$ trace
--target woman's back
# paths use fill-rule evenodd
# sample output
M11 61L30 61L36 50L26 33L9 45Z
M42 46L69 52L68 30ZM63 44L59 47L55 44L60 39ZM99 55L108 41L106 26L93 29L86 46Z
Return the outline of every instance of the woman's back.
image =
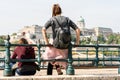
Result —
M35 59L35 55L34 48L30 47L17 46L14 51L12 58L12 59L16 59L17 56L17 59ZM18 67L20 67L24 65L35 65L35 63L33 62L18 62Z

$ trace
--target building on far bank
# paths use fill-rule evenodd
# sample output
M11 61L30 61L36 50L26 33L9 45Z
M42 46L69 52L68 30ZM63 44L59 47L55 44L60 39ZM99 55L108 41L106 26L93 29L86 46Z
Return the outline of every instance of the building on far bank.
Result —
M16 37L12 38L12 40L10 41L18 40L23 37L27 39L29 42L30 43L34 43L34 44L38 42L40 39L41 41L42 35L42 31L41 33L42 27L42 26L37 25L33 25L31 26L24 26L24 28L20 29L17 34Z
M107 36L108 35L113 34L113 32L111 28L99 27L95 27L94 29L96 36L101 35L102 34L103 36L103 34Z
M80 15L80 19L77 23L77 25L80 29L81 33L81 39L84 39L88 37L96 37L102 34L102 35L106 36L110 34L113 34L113 32L111 28L101 27L100 26L92 28L93 29L88 29L85 25L85 21L83 17L81 16Z
M80 38L81 40L89 37L89 38L93 38L94 36L94 38L101 34L104 34L102 35L106 36L113 33L112 29L110 28L100 27L100 26L92 28L93 29L89 29L84 25L86 24L84 19L81 15L79 21L78 20L76 25L80 28L80 33L81 31L80 36ZM24 28L20 29L17 34L18 35L11 40L14 40L15 38L18 39L22 37L26 37L26 38L31 40L31 41L35 43L39 40L42 42L44 42L42 35L42 26L36 25L33 25L29 26L24 26ZM50 37L51 37L52 31L52 30L50 27L47 31L48 34L46 34ZM73 37L75 34L74 30L71 29L71 33Z
M38 39L41 39L42 35L41 29L42 31L42 26L37 25L34 25L30 26L24 26L24 28L22 28L22 29L18 31L18 35L22 35L20 34L24 32L26 35L26 37L30 38L34 38L34 37Z

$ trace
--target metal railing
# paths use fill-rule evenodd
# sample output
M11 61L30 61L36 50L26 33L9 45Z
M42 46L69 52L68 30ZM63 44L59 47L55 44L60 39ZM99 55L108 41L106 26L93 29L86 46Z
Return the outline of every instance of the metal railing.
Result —
M5 57L1 58L0 57L0 61L3 61L4 63L4 76L11 76L12 74L11 65L10 67L10 62L37 62L39 66L41 66L41 62L48 61L64 61L68 63L67 69L66 72L67 75L74 75L75 73L73 65L74 64L72 63L77 61L80 67L82 65L79 63L86 61L86 62L90 62L91 60L92 64L90 65L97 67L100 65L104 66L108 66L104 63L107 61L111 63L111 67L112 66L115 66L112 63L113 61L117 61L118 62L117 66L119 67L120 63L119 64L120 60L120 45L102 45L98 44L94 45L70 45L68 51L68 58L66 59L56 59L58 60L53 59L47 60L41 59L41 47L45 47L50 45L38 44L27 44L29 45L23 44L12 44L9 42L10 38L9 35L5 44L0 44L0 46L5 47ZM11 47L15 47L16 46L32 46L37 47L38 51L37 52L37 58L33 59L10 59L10 55L11 55L10 49ZM87 50L82 50L80 49L79 51L75 51L79 53L77 54L84 54L82 53L86 54L86 57L84 58L80 57L82 58L78 57L79 58L73 58L73 52L72 54L73 50L71 49L75 47L82 48L92 48L95 50L91 50L85 49ZM94 52L95 56L91 58L90 56L89 58L89 52ZM113 52L117 52L116 57L113 57ZM102 55L102 57L99 57L99 53L103 54ZM118 67L118 73L120 73L120 69ZM108 50L108 48L111 48L111 50ZM115 50L112 50L112 48L115 48ZM108 54L109 51L110 57ZM107 50L104 49L107 48ZM108 55L108 57L105 56ZM101 63L102 61L102 65ZM103 50L100 50L101 49Z

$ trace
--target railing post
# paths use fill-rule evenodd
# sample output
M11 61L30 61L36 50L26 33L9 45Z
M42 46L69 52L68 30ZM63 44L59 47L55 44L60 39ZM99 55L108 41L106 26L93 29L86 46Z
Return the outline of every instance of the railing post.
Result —
M68 49L68 66L66 72L67 75L74 75L75 74L74 69L72 65L73 60L72 55L72 45L71 43Z
M5 59L5 63L4 74L2 75L7 76L11 76L12 74L12 72L10 64L10 44L9 39L10 41L10 36L8 34L7 39L6 43L5 41L6 50Z
M96 55L95 62L95 66L98 67L99 60L98 55L99 50L98 52L99 45L97 43L95 47L96 51Z
M104 54L105 51L103 47L102 51L103 55L103 64L101 65L105 66L105 59L104 61L105 57L105 52Z
M87 53L86 55L87 59L86 57L88 63L88 52L89 50L87 48L86 53Z
M118 48L118 55L120 59L120 45ZM118 74L120 74L120 66L119 64L118 70ZM120 62L120 61L119 60L119 62Z
M38 50L38 57L37 61L39 66L41 66L41 60L40 56L41 58L40 49L41 49L40 42L39 43L37 46Z
M118 48L118 56L120 59L120 45ZM119 60L119 62L120 62L120 61Z

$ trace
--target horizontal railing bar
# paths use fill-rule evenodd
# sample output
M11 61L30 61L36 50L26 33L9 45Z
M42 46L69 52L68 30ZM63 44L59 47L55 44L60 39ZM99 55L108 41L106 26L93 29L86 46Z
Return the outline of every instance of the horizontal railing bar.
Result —
M17 62L15 61L20 62L34 62L38 60L36 59L11 59L11 62Z
M72 45L72 47L97 47L95 46L102 47L120 47L120 45L118 44L111 45L107 44L94 44L90 45L92 44L89 44L85 45ZM50 45L40 44L9 44L12 46L39 46L37 45L44 46L52 46L54 45ZM0 46L5 46L5 44L0 44Z
M120 58L99 58L99 61L120 61Z
M53 61L51 62L57 61L61 61L65 62L66 61L67 62L69 60L65 59L41 59L42 62L47 61Z
M20 62L34 62L38 60L36 59L11 59L12 62L17 62L15 61ZM43 59L45 60L41 59L41 61L67 61L67 59Z
M73 61L95 61L96 58L73 58ZM120 61L120 58L99 58L99 61Z
M44 47L48 46L52 46L54 45L50 45L40 44L11 44L11 46L37 46L35 47L39 46Z
M6 59L4 58L0 58L0 61L4 61Z
M73 58L73 61L94 61L96 59L94 58Z
M120 45L111 45L105 44L107 45L100 44L96 44L98 45L71 45L74 47L110 47L115 48L118 47L116 48L120 47Z
M5 46L5 44L0 44L0 46Z

